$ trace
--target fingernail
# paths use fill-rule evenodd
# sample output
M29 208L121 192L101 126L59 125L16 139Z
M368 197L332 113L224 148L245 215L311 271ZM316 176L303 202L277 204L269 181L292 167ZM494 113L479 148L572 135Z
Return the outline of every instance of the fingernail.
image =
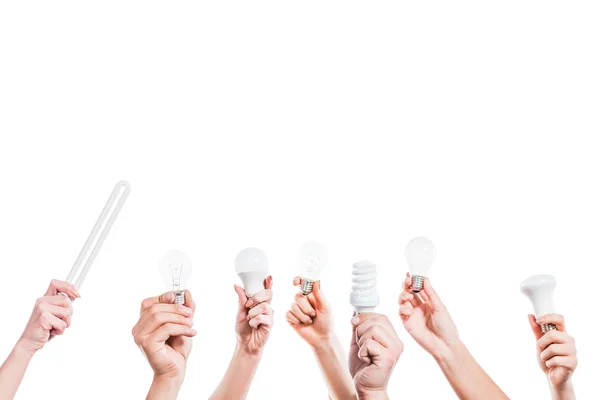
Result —
M545 323L545 318L543 317L541 317L536 320L536 321L538 324L542 324Z
M357 316L356 316L352 318L351 323L354 324L358 324L360 320L361 319Z
M316 317L316 313L314 312L312 313L311 314L312 317Z
M248 301L245 306L248 308L252 306L254 304L253 300L248 300Z
M193 330L191 331L194 336L195 334L196 336L197 332L195 329L191 329Z

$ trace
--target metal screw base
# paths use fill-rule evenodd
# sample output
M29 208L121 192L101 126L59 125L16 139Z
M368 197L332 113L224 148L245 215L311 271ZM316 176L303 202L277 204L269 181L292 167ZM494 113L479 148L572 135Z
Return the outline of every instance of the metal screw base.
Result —
M181 304L181 305L185 304L185 291L181 291L177 292L174 292L175 296L174 304Z
M314 282L312 281L303 280L301 288L302 292L303 295L307 295L313 292L313 290Z
M541 327L541 329L543 333L544 334L552 330L556 330L557 328L555 324L542 324Z
M417 275L414 275L410 278L412 278L411 284L411 288L414 293L417 293L423 290L425 277Z

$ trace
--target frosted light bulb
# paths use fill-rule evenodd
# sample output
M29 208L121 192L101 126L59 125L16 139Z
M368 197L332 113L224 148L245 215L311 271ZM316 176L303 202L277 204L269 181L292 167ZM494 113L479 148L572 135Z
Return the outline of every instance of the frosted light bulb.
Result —
M192 263L188 256L179 251L169 251L161 260L159 264L159 271L168 291L174 292L175 296L174 304L185 304L185 290L187 287L187 282L192 272Z
M529 299L532 304L534 309L535 317L538 318L544 315L555 313L555 309L553 299L553 293L556 286L556 279L550 275L535 275L524 280L521 284L521 292ZM541 327L543 333L556 329L555 324L543 324Z
M374 263L367 261L361 261L354 264L353 265L352 291L350 295L350 304L354 307L357 314L368 312L373 312L376 306L379 305L379 296L376 288L377 280L376 266Z
M265 254L260 249L254 248L247 248L239 252L235 260L235 268L238 275L242 281L247 297L251 297L255 294L264 289L264 280L266 279L268 271L268 260Z
M409 265L412 279L411 286L413 292L418 293L423 289L424 279L428 277L430 269L436 257L436 251L435 247L431 241L424 237L416 237L407 244L405 251L405 256Z
M305 295L312 294L314 283L318 278L320 274L327 264L328 258L328 253L326 248L321 244L314 242L307 242L300 249L297 256L297 265L299 269L299 274L302 279L302 293Z

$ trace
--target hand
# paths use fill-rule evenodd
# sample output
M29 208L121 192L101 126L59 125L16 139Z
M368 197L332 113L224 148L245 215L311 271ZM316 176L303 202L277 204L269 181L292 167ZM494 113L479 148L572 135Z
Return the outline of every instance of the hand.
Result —
M425 279L424 289L417 295L410 290L411 282L408 272L404 284L404 290L401 294L399 300L400 307L399 314L408 333L416 340L418 344L437 359L447 350L460 342L458 331L448 311L431 285L429 279Z
M81 297L75 287L68 283L56 280L52 280L48 289L43 297L37 299L34 309L21 337L19 343L30 352L35 352L40 349L50 340L55 336L63 334L66 328L70 326L72 311L71 300Z
M273 295L272 290L273 278L270 276L265 279L264 285L265 289L255 294L252 298L248 299L243 288L236 285L234 287L239 299L239 306L236 321L236 331L239 343L244 350L250 354L255 355L260 353L268 338L273 324L273 311L270 305Z
M181 383L185 374L186 363L192 347L192 338L198 333L192 328L195 305L190 292L185 291L185 305L172 304L175 298L174 292L166 292L160 296L146 299L142 302L140 319L132 329L132 333L135 342L140 348L146 357L155 374L155 379L176 379Z
M396 363L400 357L404 347L387 317L383 315L371 313L363 313L352 318L353 331L349 357L349 364L350 372L353 377L357 392L360 398L387 398L387 384Z
M570 379L577 366L578 362L576 354L577 353L574 339L567 334L563 316L556 314L549 314L539 318L537 321L533 315L529 315L529 321L533 332L537 341L537 352L539 364L542 370L547 376L550 383L554 389L561 390L570 384ZM543 335L540 324L555 324L558 330L552 330Z
M320 281L317 281L313 288L313 292L306 296L301 293L297 293L290 309L285 315L290 325L311 347L316 348L323 344L328 342L334 335L333 319L329 305L323 294L320 285ZM302 280L297 276L294 280L294 285L299 286Z

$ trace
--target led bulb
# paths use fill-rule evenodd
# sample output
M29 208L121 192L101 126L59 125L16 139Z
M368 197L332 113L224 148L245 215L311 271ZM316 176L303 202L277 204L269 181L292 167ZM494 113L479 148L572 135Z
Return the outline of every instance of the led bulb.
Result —
M379 296L376 288L377 280L376 266L374 263L367 261L361 261L354 264L353 265L352 291L350 295L350 304L354 307L357 314L368 312L373 312L375 308L379 303Z
M553 293L556 286L556 279L550 275L535 275L524 280L521 284L521 292L529 299L533 306L536 318L549 314L555 313L555 309L553 299ZM541 327L543 334L550 330L555 330L556 326L553 324L543 324Z
M320 274L327 264L328 258L328 253L326 248L321 244L314 242L308 242L301 247L298 253L297 260L297 264L299 271L299 275L302 279L302 292L305 296L312 292L314 283L318 278Z
M187 287L187 282L192 272L192 263L188 256L179 251L169 251L161 260L159 264L159 271L168 291L171 291L175 293L175 304L185 304L185 290Z
M413 292L418 293L423 289L424 281L429 275L429 271L436 257L436 250L432 242L428 239L424 237L416 237L407 244L405 251L405 256L409 265L412 279L411 286Z
M238 275L242 281L247 297L251 297L255 294L264 289L264 280L266 279L268 271L268 260L265 254L260 249L254 248L247 248L239 252L235 260L235 268Z

